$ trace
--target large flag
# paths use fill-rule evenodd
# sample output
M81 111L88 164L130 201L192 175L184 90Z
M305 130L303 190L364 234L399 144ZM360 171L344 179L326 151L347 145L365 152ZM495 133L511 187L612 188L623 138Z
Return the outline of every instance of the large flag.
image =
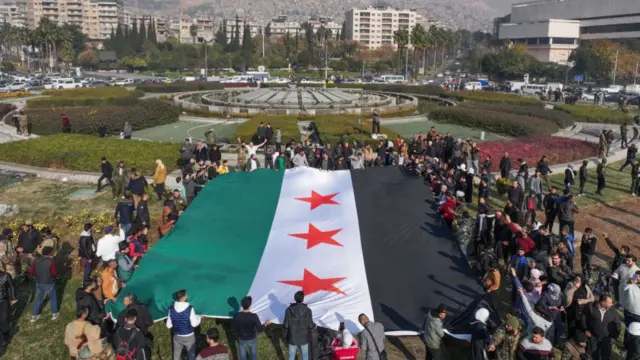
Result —
M135 293L140 301L147 303L155 319L165 318L176 291L185 289L197 313L218 318L232 317L238 310L241 297L251 295L254 299L252 309L263 320L281 324L286 309L296 292L302 290L317 325L337 329L340 321L355 330L358 314L363 313L383 324L389 333L416 334L427 311L442 303L448 305L451 316L461 312L484 292L452 238L450 230L438 220L433 198L421 178L410 175L395 167L348 171L322 171L310 168L297 168L284 171L262 170L220 176L205 187L181 217L174 229L151 248L120 295Z

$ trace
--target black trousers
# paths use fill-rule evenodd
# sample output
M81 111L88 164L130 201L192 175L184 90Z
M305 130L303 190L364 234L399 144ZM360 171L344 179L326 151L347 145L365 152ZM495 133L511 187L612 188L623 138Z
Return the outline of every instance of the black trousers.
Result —
M0 300L0 355L3 349L5 349L9 341L10 331L10 299Z
M159 201L163 201L164 199L165 188L165 184L163 183L161 184L154 184L154 189L156 193L158 196Z
M599 340L593 337L588 339L588 350L591 354L593 360L610 360L612 352L612 343L610 338L605 338Z
M597 189L596 193L600 193L606 186L606 181L604 176L599 176L597 180Z
M555 221L556 214L554 213L547 213L545 214L546 218L546 221L544 225L547 229L550 233L551 232Z
M70 127L63 128L63 133L71 133L71 127L69 126Z
M584 277L586 281L590 280L592 276L592 265L591 267L592 259L592 255L588 255L582 254L581 259L581 265L583 277Z
M441 360L443 359L442 354L442 350L440 349L435 349L428 347L426 347L426 360Z
M105 176L107 175L102 174L98 180L97 188L99 192L102 188L102 186L101 185L103 180L106 179L108 180L109 184L112 188L115 188L115 186L110 176Z
M380 123L376 121L373 121L372 124L372 134L378 134L380 131Z
M621 133L621 147L626 147L628 146L627 133Z

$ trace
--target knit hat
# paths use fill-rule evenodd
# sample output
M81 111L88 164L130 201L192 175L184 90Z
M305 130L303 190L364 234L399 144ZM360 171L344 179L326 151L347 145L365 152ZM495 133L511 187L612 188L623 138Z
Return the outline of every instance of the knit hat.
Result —
M47 256L52 254L54 249L52 248L54 247L47 246L42 249L42 255Z
M509 326L514 329L519 331L521 326L520 322L517 317L513 316L509 316L506 321L506 325Z
M561 290L559 285L553 283L547 286L548 290L551 294L559 294Z
M110 225L105 227L103 232L106 234L111 234L113 230L113 226Z

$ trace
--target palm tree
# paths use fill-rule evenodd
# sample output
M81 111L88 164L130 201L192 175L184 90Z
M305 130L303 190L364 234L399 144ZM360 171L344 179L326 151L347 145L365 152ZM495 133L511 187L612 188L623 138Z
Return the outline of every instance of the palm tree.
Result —
M394 32L394 42L398 49L398 74L400 71L400 67L402 51L405 47L406 48L409 43L410 39L410 35L408 30L404 29L401 29Z
M44 42L51 47L49 55L51 67L55 67L57 62L58 54L57 47L57 43L61 37L60 29L56 23L54 23L47 18L42 18L39 23L38 28L39 32L42 34Z
M426 49L427 45L427 32L421 24L417 24L412 28L411 35L411 41L414 46L414 69L418 67L415 66L417 57L422 49L423 54L422 58L422 67L424 71L424 64L425 66L424 56Z
M439 28L435 25L431 25L428 30L429 36L433 45L433 68L437 67L437 52L438 44L440 44L441 33Z

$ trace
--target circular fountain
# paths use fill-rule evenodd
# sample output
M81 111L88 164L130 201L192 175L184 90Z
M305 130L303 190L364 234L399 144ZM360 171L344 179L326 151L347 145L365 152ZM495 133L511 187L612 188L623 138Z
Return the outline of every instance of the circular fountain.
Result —
M325 88L289 86L273 88L229 89L195 93L186 93L174 97L174 102L184 108L202 110L236 116L265 114L270 115L315 115L338 114L353 114L370 113L376 106L380 106L382 112L400 112L415 109L418 104L418 98L409 95L399 94L392 94L354 89Z

